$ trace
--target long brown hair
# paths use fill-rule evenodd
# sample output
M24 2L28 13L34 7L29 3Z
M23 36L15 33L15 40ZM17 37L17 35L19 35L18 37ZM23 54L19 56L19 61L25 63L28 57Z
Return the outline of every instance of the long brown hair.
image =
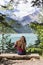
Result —
M20 40L24 39L23 40L26 44L26 39L23 35L21 38L23 39Z
M26 46L26 39L23 35L21 38L22 43L21 48L25 50Z
M20 39L21 40L16 41L17 48L18 47L20 47L25 50L26 46L26 39L23 35Z

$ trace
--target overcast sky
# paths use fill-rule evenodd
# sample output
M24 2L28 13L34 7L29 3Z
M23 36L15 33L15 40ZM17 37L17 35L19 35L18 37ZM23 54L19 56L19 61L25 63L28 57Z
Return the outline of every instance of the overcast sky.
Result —
M20 0L18 6L16 7L13 2L14 11L13 14L20 18L29 14L31 14L37 10L39 9L36 7L30 7L32 6L31 1L33 0L28 0L28 2L26 3L23 2L23 0ZM0 0L0 5L4 5L8 3L10 0ZM16 2L18 0L13 0Z

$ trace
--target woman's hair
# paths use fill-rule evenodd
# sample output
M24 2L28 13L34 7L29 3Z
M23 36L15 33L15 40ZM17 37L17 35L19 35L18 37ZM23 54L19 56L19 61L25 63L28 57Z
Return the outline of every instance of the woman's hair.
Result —
M21 38L23 39L20 40L24 39L23 40L26 44L26 39L23 35Z
M21 38L22 43L21 48L25 50L26 46L26 39L23 35Z
M26 40L24 36L23 36L19 39L21 40L16 41L17 48L18 47L22 47L20 48L25 49L26 45Z

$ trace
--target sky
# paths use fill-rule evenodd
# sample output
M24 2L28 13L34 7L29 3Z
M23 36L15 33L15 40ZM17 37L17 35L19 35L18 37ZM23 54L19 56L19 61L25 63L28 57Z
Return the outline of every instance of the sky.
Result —
M15 2L15 3L11 4L13 5L14 11L10 14L16 15L16 17L21 18L29 14L31 14L37 10L38 10L40 9L36 7L32 7L32 3L31 5L32 0L28 0L28 2L26 3L23 2L23 0L20 0L18 5L16 7L15 4L16 2L18 0L14 0ZM2 6L9 4L7 3L11 0L0 0L0 5L4 5ZM9 14L8 11L7 14Z

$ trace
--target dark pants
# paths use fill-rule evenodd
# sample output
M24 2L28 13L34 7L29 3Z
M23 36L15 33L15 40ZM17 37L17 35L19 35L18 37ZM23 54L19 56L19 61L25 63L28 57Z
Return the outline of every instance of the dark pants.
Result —
M25 55L26 53L26 51L21 52L19 51L16 52L20 55Z

